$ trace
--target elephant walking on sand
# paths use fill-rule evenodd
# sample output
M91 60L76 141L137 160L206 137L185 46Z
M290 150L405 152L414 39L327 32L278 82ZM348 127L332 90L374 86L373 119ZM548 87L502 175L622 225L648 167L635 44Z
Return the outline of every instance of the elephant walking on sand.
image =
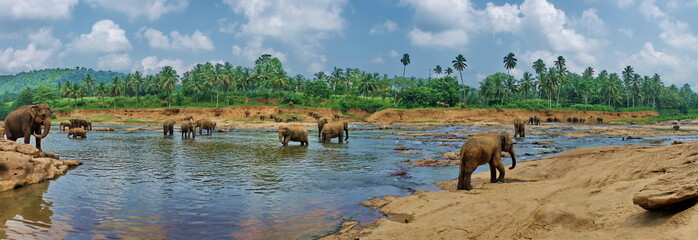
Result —
M86 131L82 128L72 128L68 130L68 135L69 139L72 135L73 138L81 137L82 138L86 138Z
M525 123L526 123L524 119L520 117L516 117L513 122L515 131L514 137L525 137Z
M337 137L338 138L340 143L349 139L349 132L348 123L346 122L332 122L324 125L321 131L322 137L322 141L324 142L328 142L333 138ZM346 136L344 136L345 134L346 132Z
M319 118L317 123L318 125L318 137L321 138L322 138L322 130L325 124L329 123L330 121L330 119L325 117L321 117L323 118Z
M494 183L504 181L505 169L501 159L501 152L507 152L511 155L513 163L509 170L514 169L516 165L516 161L512 138L505 132L497 134L488 134L476 135L468 139L463 145L460 152L461 156L461 161L458 179L457 189L462 190L462 189L469 190L473 189L471 182L471 176L478 166L489 162L491 174L491 182ZM498 170L500 174L498 178L496 173Z
M195 132L195 124L191 121L185 121L180 125L182 137L186 137L187 138L191 136L193 138L195 138L196 133Z
M176 123L177 122L172 120L168 120L163 123L164 136L165 135L173 135L174 130L174 126Z
M51 127L51 119L52 113L48 104L44 103L36 105L28 105L22 106L11 112L7 116L4 122L4 127L7 138L12 141L15 141L19 138L24 138L24 143L29 145L31 136L34 135L37 149L41 150L41 140L47 136ZM42 133L41 129L42 125L44 129Z
M305 126L298 125L292 125L288 126L280 126L278 131L279 135L279 140L284 146L288 146L289 141L300 142L301 146L308 145L308 132Z

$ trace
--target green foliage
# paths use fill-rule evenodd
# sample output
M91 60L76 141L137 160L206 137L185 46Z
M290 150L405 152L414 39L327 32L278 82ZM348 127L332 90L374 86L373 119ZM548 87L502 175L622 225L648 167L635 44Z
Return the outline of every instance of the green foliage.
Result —
M16 109L19 107L26 105L30 105L34 103L34 94L32 90L28 88L22 90L19 95L17 99L13 102L12 109Z
M352 96L343 96L336 101L336 106L337 104L339 110L345 112L352 109L358 109L363 110L367 112L372 113L382 109L387 108L391 102L378 99L367 98L363 98Z
M304 94L310 98L321 99L327 99L329 98L331 94L331 90L324 81L312 81L308 83L307 83L305 88L305 92Z
M420 107L433 106L439 101L439 93L435 90L431 88L427 87L417 87L413 88L405 89L398 94L398 97L400 100L401 105L410 108Z
M28 72L23 72L12 75L0 75L0 92L12 92L16 93L28 87L31 88L36 88L39 86L45 86L55 88L69 80L74 82L78 82L86 78L87 74L91 75L94 82L107 82L112 78L116 76L123 78L124 74L110 71L97 71L90 69L83 68L65 69L55 68L57 69L51 69L35 70Z

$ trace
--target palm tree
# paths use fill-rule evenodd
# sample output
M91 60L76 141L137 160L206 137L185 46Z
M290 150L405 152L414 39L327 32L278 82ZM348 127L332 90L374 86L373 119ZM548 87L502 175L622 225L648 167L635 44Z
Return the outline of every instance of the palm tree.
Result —
M539 59L534 62L532 67L536 73L537 74L540 76L541 74L545 73L546 70L546 66L542 59Z
M446 68L445 73L449 76L453 73L453 69L451 67L447 67L447 70Z
M523 78L521 79L519 84L520 88L519 90L524 93L524 98L528 99L527 95L531 90L535 88L535 83L533 82L533 78L531 73L530 72L526 72L523 74Z
M466 61L467 61L463 56L462 54L459 54L452 62L454 68L459 71L460 75L461 83L462 86L465 86L464 83L462 75L462 71L467 67ZM463 89L463 104L465 104L465 98L466 100L465 92Z
M140 92L139 86L142 81L143 81L142 74L140 71L136 71L135 73L131 75L131 77L130 81L132 86L135 86L136 104L136 108L140 107L139 106L139 90Z
M104 102L104 97L107 93L107 88L106 83L102 82L99 82L96 86L94 91L95 95L99 96L102 102L102 104L106 104Z
M584 71L583 76L588 76L589 78L593 78L594 76L594 69L591 67L587 67Z
M507 69L507 75L510 75L510 70L515 68L517 64L517 59L516 59L514 54L510 52L508 55L503 58L504 67Z
M168 107L172 106L171 105L171 102L170 97L172 92L174 91L176 82L179 77L174 69L170 66L166 66L162 68L162 70L156 75L159 79L160 84L160 88L164 90L164 91L167 95Z
M437 65L434 70L434 72L437 76L438 79L439 76L442 72L442 67L439 65Z
M631 66L627 66L623 69L622 73L623 83L625 86L627 90L626 91L626 95L628 96L626 99L626 106L630 106L629 102L632 97L630 91L632 83L634 80L634 74L635 76L634 70Z
M566 61L563 56L558 56L556 61L554 61L554 65L556 66L558 76L555 78L558 92L557 93L557 104L559 107L560 95L560 90L562 89L562 85L565 83L567 71L566 66Z
M408 53L405 53L402 58L401 60L400 60L404 67L403 70L403 79L405 76L406 66L410 64L410 57Z
M91 74L88 73L83 80L83 83L86 88L89 89L90 93L94 92L95 87L95 83L94 79Z
M120 96L123 92L123 90L121 87L121 82L118 76L114 76L116 77L113 77L107 90L109 94L113 99L113 105L115 109L116 107L116 97Z

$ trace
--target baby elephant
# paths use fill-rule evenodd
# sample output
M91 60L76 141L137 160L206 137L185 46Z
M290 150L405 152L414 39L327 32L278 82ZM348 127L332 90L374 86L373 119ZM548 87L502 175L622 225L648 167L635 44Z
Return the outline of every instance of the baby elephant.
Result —
M163 123L163 127L164 135L173 135L174 129L174 127L176 123L177 122L172 120L168 120Z
M516 165L516 161L512 138L506 133L500 133L498 134L483 134L470 137L463 145L460 152L461 156L460 172L459 172L457 189L462 190L462 189L469 190L473 189L471 182L471 176L478 166L489 163L490 167L492 183L500 182L504 181L505 169L501 159L501 152L507 152L511 155L513 163L509 169L513 169ZM499 178L496 175L498 170L500 174Z
M301 146L308 145L308 132L306 127L298 125L293 125L289 126L280 126L278 131L279 135L279 140L284 146L288 146L289 141L300 142Z
M81 137L82 138L86 138L86 131L82 128L73 128L68 130L68 135L69 139L72 135L73 138Z

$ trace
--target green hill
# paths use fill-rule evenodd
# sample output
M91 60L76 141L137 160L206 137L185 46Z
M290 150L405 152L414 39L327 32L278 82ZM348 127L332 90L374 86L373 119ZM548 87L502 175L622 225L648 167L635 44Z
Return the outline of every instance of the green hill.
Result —
M54 69L50 69L36 70L28 72L23 72L12 75L0 75L0 93L18 93L23 89L28 88L35 88L39 86L49 86L53 88L57 88L58 84L69 80L72 82L81 82L87 74L91 74L96 82L103 82L108 83L115 75L121 78L125 78L125 74L117 72L107 71L97 71L85 68L77 68L67 69L58 68Z

